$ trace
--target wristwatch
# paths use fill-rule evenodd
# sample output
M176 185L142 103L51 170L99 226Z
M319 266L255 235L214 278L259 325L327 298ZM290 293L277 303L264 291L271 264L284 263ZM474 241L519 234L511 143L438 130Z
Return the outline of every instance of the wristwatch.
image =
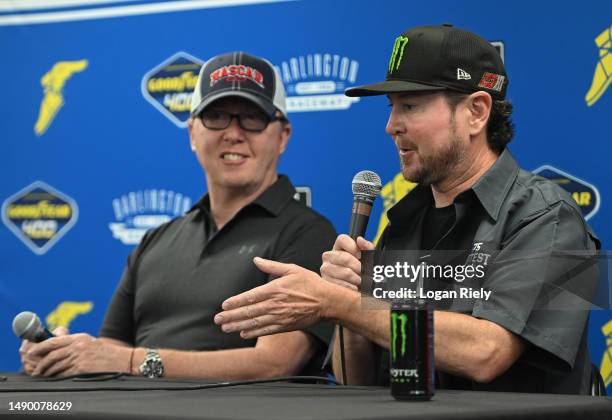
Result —
M139 371L142 376L150 378L158 378L164 376L164 368L162 360L157 350L147 348L145 358L143 362L139 367Z

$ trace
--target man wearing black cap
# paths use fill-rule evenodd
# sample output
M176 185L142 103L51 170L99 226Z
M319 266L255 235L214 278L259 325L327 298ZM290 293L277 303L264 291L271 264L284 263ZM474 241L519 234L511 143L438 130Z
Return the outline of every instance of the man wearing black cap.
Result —
M590 300L598 277L592 262L600 245L571 197L556 184L520 169L506 147L513 134L510 103L505 100L508 78L499 54L487 41L474 34L448 25L413 28L395 39L385 82L349 89L347 96L387 95L391 109L386 129L397 147L404 178L420 184L388 212L389 223L376 248L380 250L415 250L425 256L439 250L462 250L464 264L480 263L487 271L479 284L490 296L451 301L445 310L434 311L435 359L440 388L529 392L588 393L591 368L586 342L586 325ZM340 235L331 251L323 254L322 277L301 268L257 259L258 268L283 278L227 300L215 320L226 332L241 331L246 338L301 327L323 317L345 326L346 367L349 384L388 384L388 350L390 341L389 312L364 310L358 289L361 285L361 251L374 249L373 243ZM565 289L578 260L588 263L577 271L581 281L578 295ZM334 368L341 378L336 345ZM446 286L452 288L458 280L451 277ZM563 252L571 252L567 258L557 258Z
M310 374L320 369L332 330L332 325L321 324L280 335L244 340L238 334L226 335L212 321L223 299L269 281L268 275L256 269L252 260L255 255L317 269L321 262L321 253L332 246L336 234L329 221L296 200L294 187L286 176L277 174L277 163L288 142L292 129L286 115L284 87L273 66L266 60L241 52L235 52L214 57L202 66L193 97L189 130L190 145L205 173L208 192L187 214L148 232L130 256L121 281L113 297L98 340L86 334L63 335L38 344L24 342L21 351L25 372L35 375L66 375L85 372L117 371L152 377L166 376L229 379L245 379L296 374L306 368Z

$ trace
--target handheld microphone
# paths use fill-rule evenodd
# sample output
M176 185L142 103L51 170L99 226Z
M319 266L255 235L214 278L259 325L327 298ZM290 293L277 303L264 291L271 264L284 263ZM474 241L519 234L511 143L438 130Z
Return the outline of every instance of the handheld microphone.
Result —
M379 194L381 190L382 185L380 177L374 172L370 171L360 171L354 177L352 181L353 202L351 218L349 230L349 236L353 239L357 239L357 237L365 235L366 230L374 201ZM347 377L345 357L343 327L338 324L338 337L340 348L340 359L343 384L347 386Z
M352 181L353 203L351 219L349 231L349 235L353 240L360 236L364 236L368 223L374 201L379 194L382 186L380 177L375 172L369 171L360 171L354 177Z
M12 325L13 330L16 336L29 341L38 343L54 336L42 323L39 317L35 313L28 311L24 311L15 316Z

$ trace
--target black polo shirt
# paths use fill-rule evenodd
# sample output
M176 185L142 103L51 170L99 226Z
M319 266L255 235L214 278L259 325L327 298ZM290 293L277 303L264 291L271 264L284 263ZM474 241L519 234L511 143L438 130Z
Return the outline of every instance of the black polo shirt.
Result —
M204 196L188 213L148 232L128 258L127 265L107 312L100 335L129 343L136 346L188 350L216 350L255 346L256 340L243 340L238 333L224 333L213 321L213 316L221 310L221 304L225 299L268 282L271 278L257 269L252 261L255 256L298 265L318 273L321 263L321 253L332 248L336 233L330 221L294 199L295 190L287 176L280 176L277 182L251 203L243 208L218 231L211 214L208 195ZM334 326L322 322L306 330L320 339L322 353L328 341Z
M486 385L438 371L439 386L445 388L523 392L588 393L591 365L587 346L586 327L591 298L595 288L598 274L593 262L600 245L571 196L556 184L519 168L509 151L505 150L490 170L468 190L458 195L453 203L455 218L449 230L437 241L432 250L464 250L462 261L466 264L486 261L487 273L477 286L492 292L490 299L455 300L447 309L495 322L520 337L528 344L524 353L506 373ZM418 186L388 211L389 224L377 247L383 250L422 250L424 224L434 202L431 188ZM382 384L388 381L388 352L382 352L379 377ZM576 266L585 261L587 268L576 273ZM456 288L458 284L451 280L448 287ZM580 279L577 288L574 279ZM568 272L576 277L569 278Z

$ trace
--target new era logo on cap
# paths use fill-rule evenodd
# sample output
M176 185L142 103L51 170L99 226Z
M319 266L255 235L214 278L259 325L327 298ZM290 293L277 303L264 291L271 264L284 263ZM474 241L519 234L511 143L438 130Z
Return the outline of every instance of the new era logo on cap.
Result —
M457 80L469 80L471 79L471 75L464 70L460 68L457 68Z

